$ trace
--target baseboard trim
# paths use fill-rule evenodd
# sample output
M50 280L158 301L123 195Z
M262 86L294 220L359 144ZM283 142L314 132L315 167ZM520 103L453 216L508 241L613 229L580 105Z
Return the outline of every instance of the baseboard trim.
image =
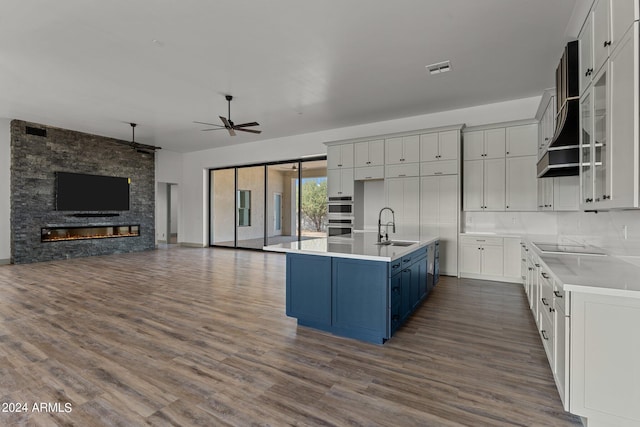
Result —
M0 265L7 265L11 264L11 260L9 259L0 259Z
M207 246L201 243L180 242L179 242L178 245L184 247L196 248L200 248L207 247Z

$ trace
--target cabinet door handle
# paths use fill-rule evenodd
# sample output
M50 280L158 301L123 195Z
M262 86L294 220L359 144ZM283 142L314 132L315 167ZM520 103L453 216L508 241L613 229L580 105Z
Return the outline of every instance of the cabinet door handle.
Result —
M405 259L407 260L403 260L403 263L407 263L411 261L410 259Z
M603 47L606 47L611 45L613 43L610 40L609 41L605 41L603 44Z
M540 267L540 264L536 263L535 264L534 263L535 267Z
M555 310L552 306L551 308L550 306L549 311L551 313L555 312Z
M546 306L548 306L549 305L546 300L546 298L542 297L544 298L541 298L542 303Z
M435 172L434 175L442 175L442 172Z
M531 271L534 269L532 267L528 267L528 270Z
M544 340L549 340L548 335L547 337L546 332L545 330L541 330L541 334L542 334Z
M547 137L545 137L544 140L547 141L550 139Z
M541 272L541 274L543 278L548 279L549 277L545 272Z
M554 295L558 298L563 298L563 295L559 292L554 290Z
M406 174L400 174L397 176L402 177L406 177Z
M369 176L366 176L365 179L370 179L373 177Z
M339 167L340 167L344 166L341 164L336 165Z

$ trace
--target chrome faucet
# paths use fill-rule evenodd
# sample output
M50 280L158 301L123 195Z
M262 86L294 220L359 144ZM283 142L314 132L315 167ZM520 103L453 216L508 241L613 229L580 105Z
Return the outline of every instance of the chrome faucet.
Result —
M396 233L395 216L395 212L389 207L384 207L379 211L378 227L378 231L377 242L381 244L383 236L382 233L382 226L384 225L386 227L385 236L384 236L387 242L389 240L388 233L388 228L390 224L393 227L391 232ZM392 214L392 221L387 223L383 225L381 221L382 212L385 210L389 210Z

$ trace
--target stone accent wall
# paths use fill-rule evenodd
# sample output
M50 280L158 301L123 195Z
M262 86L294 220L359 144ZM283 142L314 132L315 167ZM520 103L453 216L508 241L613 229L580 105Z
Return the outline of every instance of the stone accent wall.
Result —
M11 263L26 263L78 257L149 250L155 248L155 168L154 155L140 153L114 139L17 120L12 120L11 128ZM130 178L130 210L117 212L118 216L84 218L73 216L74 212L55 210L55 175L57 171ZM41 243L41 227L72 226L102 226L140 224L140 236L89 240L66 241ZM47 137L26 134L26 126L46 130Z

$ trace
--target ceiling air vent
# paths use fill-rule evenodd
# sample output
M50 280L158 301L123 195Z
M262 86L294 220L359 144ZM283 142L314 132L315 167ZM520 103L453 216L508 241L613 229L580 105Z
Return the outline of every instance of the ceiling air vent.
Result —
M35 127L26 126L26 134L31 135L33 135L42 137L46 137L47 133L46 129L34 128Z
M450 71L451 69L451 65L449 60L429 65L425 66L431 75L439 74Z

